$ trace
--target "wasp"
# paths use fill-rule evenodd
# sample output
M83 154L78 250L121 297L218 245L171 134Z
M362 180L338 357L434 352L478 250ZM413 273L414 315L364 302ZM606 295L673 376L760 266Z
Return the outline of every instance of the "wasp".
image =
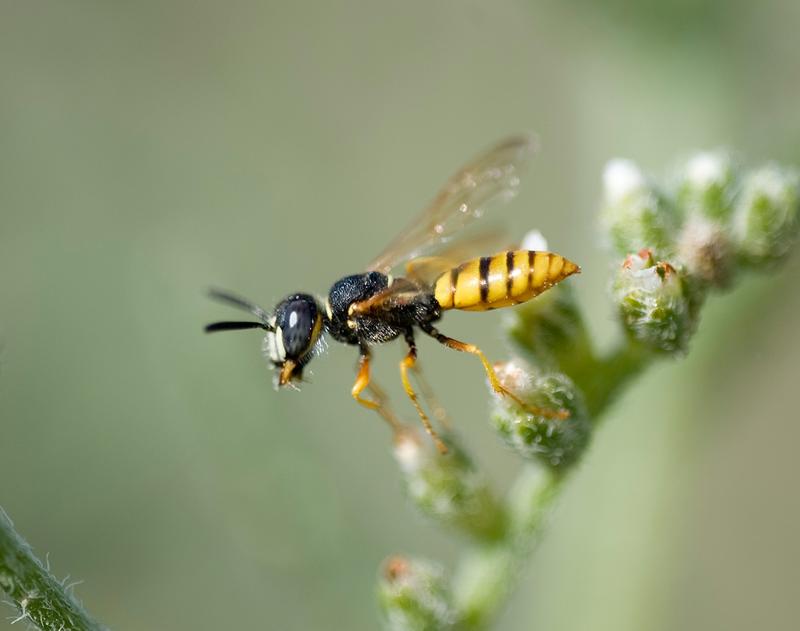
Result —
M222 321L206 325L207 332L253 329L265 330L264 351L276 371L276 387L293 386L300 381L307 365L324 347L325 334L337 342L359 348L358 371L351 393L357 403L379 412L398 433L401 426L389 408L384 393L370 378L370 363L373 347L402 337L408 350L399 365L402 384L421 421L441 452L447 451L422 406L408 374L413 371L420 381L415 336L418 331L452 349L474 355L479 359L493 389L534 414L565 419L566 411L533 408L501 383L487 357L477 346L446 336L435 326L447 310L484 311L511 306L526 302L581 269L576 264L556 253L512 248L489 256L467 256L486 240L470 234L469 227L485 215L494 202L511 200L518 188L520 172L536 147L532 138L522 135L505 139L463 167L450 178L425 210L360 273L346 276L335 282L323 300L307 293L294 293L281 300L271 312L235 295L221 291L212 291L211 297L249 312L257 321ZM404 265L404 276L392 277L391 272Z

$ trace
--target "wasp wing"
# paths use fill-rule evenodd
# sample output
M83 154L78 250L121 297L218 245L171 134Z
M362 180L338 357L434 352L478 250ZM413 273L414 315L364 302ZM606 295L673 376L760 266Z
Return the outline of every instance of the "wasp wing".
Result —
M531 136L521 135L508 138L481 154L452 176L430 204L366 269L388 274L394 267L423 255L430 255L453 246L453 242L462 230L484 216L488 208L495 202L506 202L514 197L518 189L520 171L534 151L536 144Z
M449 243L441 244L435 248L435 255L413 258L406 263L405 270L405 276L423 287L432 285L439 276L469 259L491 252L500 251L504 249L514 249L506 233L496 225L488 225L484 222L479 229L461 233Z

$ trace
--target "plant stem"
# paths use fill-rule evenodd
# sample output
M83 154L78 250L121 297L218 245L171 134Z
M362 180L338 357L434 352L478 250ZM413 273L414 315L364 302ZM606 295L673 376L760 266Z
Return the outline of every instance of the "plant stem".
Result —
M508 497L509 524L506 538L493 543L473 546L463 556L454 580L454 598L460 613L459 631L475 631L486 628L505 601L516 583L516 577L522 571L539 540L552 505L559 494L564 476L554 470L526 464L513 486Z
M20 615L13 622L24 621L44 631L102 631L104 627L92 619L69 591L68 587L56 579L33 553L28 543L14 530L13 525L5 513L0 508L0 586L12 600Z
M589 416L597 423L601 420L602 414L620 391L626 387L630 380L640 373L653 358L653 354L640 344L631 339L627 339L605 357L592 362L591 370L583 370L579 375L575 375L576 384L583 392Z

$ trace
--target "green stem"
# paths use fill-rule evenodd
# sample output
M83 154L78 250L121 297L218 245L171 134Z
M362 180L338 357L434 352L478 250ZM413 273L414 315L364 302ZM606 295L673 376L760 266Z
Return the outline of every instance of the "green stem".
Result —
M100 631L105 628L91 618L62 582L58 581L33 554L30 546L14 529L10 520L0 508L0 587L12 600L18 611L18 617L15 621L24 621L44 631Z
M506 538L490 544L476 545L469 549L462 559L453 582L455 604L459 612L459 631L476 631L486 628L504 603L516 583L516 578L525 566L541 537L551 507L559 495L564 476L553 470L533 465L525 465L509 494L508 502L509 514L509 524Z
M597 422L601 419L602 414L629 382L642 371L653 358L653 354L642 345L631 339L627 339L606 356L600 359L593 360L589 369L585 369L578 375L573 376L577 385L584 395L588 413L590 418Z

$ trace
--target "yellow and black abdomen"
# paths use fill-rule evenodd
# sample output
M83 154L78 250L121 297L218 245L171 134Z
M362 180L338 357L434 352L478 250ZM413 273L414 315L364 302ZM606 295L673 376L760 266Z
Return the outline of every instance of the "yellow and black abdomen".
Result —
M570 275L580 271L578 265L555 253L523 250L501 252L491 256L472 259L442 274L434 283L435 299L443 310L454 309L477 311L496 309L522 303L538 295Z

